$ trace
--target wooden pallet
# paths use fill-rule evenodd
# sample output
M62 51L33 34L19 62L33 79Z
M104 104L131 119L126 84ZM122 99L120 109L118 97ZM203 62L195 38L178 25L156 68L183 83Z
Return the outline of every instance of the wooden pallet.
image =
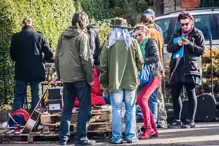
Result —
M46 134L41 131L33 132L29 134L25 134L21 133L19 134L15 133L15 130L13 129L3 129L1 130L0 131L0 143L6 142L7 143L32 143L34 142L34 138L37 137L57 137L58 135L58 133L52 132ZM19 138L19 141L18 139L14 141L10 139L14 139L15 138ZM27 140L22 140L20 139L24 138Z
M98 133L105 132L111 132L111 125L112 117L111 110L110 106L102 108L100 107L94 107L96 108L92 110L92 117L91 117L88 129L88 132L100 132ZM59 129L61 118L61 114L59 113L51 114L47 113L43 113L41 116L41 122L43 125L43 133L49 133L52 131L58 131ZM73 115L72 113L71 130L74 134L76 131L76 127L77 123L78 113L74 113Z

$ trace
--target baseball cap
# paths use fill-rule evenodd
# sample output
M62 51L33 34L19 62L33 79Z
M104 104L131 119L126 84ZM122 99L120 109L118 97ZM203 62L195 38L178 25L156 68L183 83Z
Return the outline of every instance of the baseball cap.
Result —
M144 14L148 14L152 16L150 17L155 17L155 12L153 10L149 9L148 9L144 11Z

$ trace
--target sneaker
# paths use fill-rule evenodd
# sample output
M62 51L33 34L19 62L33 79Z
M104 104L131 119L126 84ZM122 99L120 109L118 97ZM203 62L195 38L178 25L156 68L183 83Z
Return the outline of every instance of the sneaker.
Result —
M169 127L167 128L179 128L182 124L181 120L173 120L171 124L167 126Z
M167 125L165 121L159 121L157 125L157 128L167 128Z
M181 128L195 128L195 122L192 121L188 119L186 119L185 124L184 122L182 126L181 124Z
M76 141L75 146L79 146L90 145L95 145L96 141L92 140L83 140L78 142L77 143Z
M127 139L127 143L134 143L138 141L138 139L134 139L130 140L132 139Z
M152 129L150 129L146 131L143 135L138 138L140 139L148 139L154 135L155 133L156 132Z
M67 145L67 142L61 141L60 140L59 145Z

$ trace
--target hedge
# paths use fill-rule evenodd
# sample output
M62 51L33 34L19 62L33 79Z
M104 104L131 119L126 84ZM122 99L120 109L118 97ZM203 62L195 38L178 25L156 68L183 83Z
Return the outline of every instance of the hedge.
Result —
M12 102L13 98L14 88L14 79L13 81L14 71L13 63L9 56L9 49L11 37L14 33L21 31L22 27L21 23L24 18L28 16L32 18L34 22L36 31L42 32L47 40L52 42L52 48L54 52L60 35L71 23L72 17L76 10L74 6L74 1L72 0L14 0L1 0L0 3L0 80L4 80L4 83L0 83L0 98L3 99L6 97L6 100L2 100L0 102L1 104L2 102L7 103Z

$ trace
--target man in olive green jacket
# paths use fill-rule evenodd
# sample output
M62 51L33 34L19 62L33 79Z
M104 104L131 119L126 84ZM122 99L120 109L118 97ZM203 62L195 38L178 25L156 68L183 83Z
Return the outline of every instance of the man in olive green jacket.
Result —
M102 88L106 88L110 93L110 97L112 108L112 144L119 144L123 143L122 130L122 105L124 100L126 108L126 138L128 143L131 143L137 140L136 131L136 119L135 115L136 107L135 108L136 100L136 90L139 84L139 73L142 69L144 64L144 60L140 49L137 41L131 38L128 33L127 27L128 25L126 20L121 18L117 18L114 20L112 20L112 24L113 30L108 40L105 44L102 51L100 63L100 81Z
M63 83L63 100L64 106L62 112L60 131L59 138L60 136L60 145L66 145L67 142L70 136L70 126L72 115L72 111L73 107L76 97L78 97L80 104L77 126L76 134L76 145L90 145L94 143L94 141L88 140L87 135L87 126L89 122L91 115L91 87L93 84L93 76L92 69L93 65L92 60L92 56L90 51L89 38L88 34L86 32L86 28L89 20L87 14L83 12L75 14L72 21L72 26L63 33L58 43L58 47L56 51L55 63L58 75Z

